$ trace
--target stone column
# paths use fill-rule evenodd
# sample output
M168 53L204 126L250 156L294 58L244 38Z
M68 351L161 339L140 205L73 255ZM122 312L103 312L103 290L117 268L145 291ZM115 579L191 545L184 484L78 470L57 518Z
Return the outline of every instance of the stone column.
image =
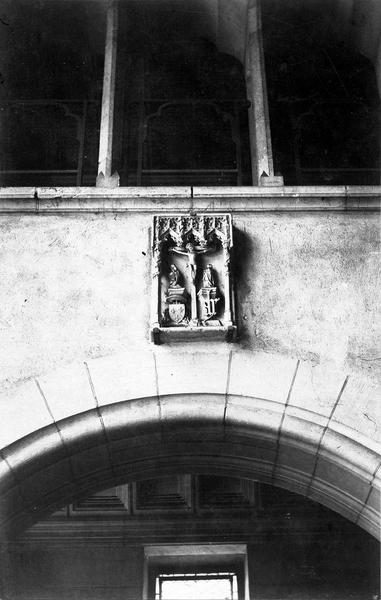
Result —
M155 343L159 343L159 332L161 317L160 313L161 303L161 258L162 242L160 241L154 240L152 262L152 281L151 304L151 325L152 339Z
M191 323L194 327L198 325L198 320L197 301L197 296L195 284L193 280L191 280Z
M110 0L107 9L107 21L104 64L104 70L100 132L98 167L98 173L96 184L99 187L117 187L119 184L119 177L118 173L112 174L112 158L113 136L114 114L115 92L116 63L117 49L118 19L118 9L117 0Z
M230 287L230 248L229 241L227 240L222 243L223 248L224 272L224 281L225 299L225 303L224 324L229 327L233 325L230 292L231 292Z
M379 40L378 51L376 61L376 70L378 89L380 100L381 98L381 34ZM380 140L380 182L379 182L381 185L381 137Z
M262 35L262 29L259 0L249 0L248 11L246 48L245 57L245 68L247 92L251 105L249 109L249 127L253 185L283 185L283 177L274 177L274 172L268 106Z

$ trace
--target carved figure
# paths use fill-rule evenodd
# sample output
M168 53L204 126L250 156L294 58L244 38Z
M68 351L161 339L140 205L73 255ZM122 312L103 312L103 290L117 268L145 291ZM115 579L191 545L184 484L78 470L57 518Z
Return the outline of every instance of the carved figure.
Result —
M187 294L184 287L179 284L181 273L175 264L170 264L169 281L169 286L165 298L168 308L166 311L166 319L170 325L183 325L187 324L186 319L186 314Z
M187 256L188 260L188 264L187 265L190 270L190 275L193 284L196 278L197 266L196 259L197 255L212 251L213 249L208 247L202 246L197 246L192 242L188 242L184 249L177 247L175 247L171 250L176 253Z
M215 285L212 265L210 264L209 263L203 271L202 283L202 287L205 288L215 287Z
M203 271L201 287L198 294L201 304L202 321L204 323L216 315L216 306L220 299L217 295L217 288L214 279L213 268L211 264L207 264L206 268Z
M169 287L172 288L176 288L180 287L179 281L180 275L180 273L178 269L175 264L171 264L170 266L169 281Z

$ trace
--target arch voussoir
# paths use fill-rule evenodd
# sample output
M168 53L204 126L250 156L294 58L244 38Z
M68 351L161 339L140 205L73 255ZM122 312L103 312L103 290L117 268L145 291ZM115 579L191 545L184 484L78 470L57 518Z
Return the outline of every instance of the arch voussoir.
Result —
M236 352L221 352L221 364L212 368L211 359L200 356L187 366L181 356L174 362L172 383L163 383L169 366L164 353L159 360L150 350L140 365L138 377L147 376L141 387L128 368L129 354L113 363L111 357L74 368L71 384L63 383L62 377L56 377L57 389L52 389L54 376L40 378L40 386L46 396L47 412L55 418L31 420L27 428L15 428L14 435L8 434L0 465L0 483L3 494L0 516L4 527L11 530L25 527L57 507L106 487L129 481L184 472L214 473L254 479L285 488L320 502L354 521L375 535L379 532L379 467L381 460L376 441L367 440L364 430L357 430L332 418L339 378L329 377L329 389L315 392L320 399L313 405L313 386L307 384L308 375L313 370L290 360L280 360L278 370L276 357ZM23 414L40 398L29 384L19 398L18 411ZM66 400L65 394L75 391L75 376L86 399L78 404L68 399L70 409L58 406ZM188 377L181 392L181 374L184 370ZM306 390L306 403L301 402L303 385ZM127 365L125 373L117 377L123 364ZM324 379L320 373L314 381ZM32 397L26 392L32 388Z

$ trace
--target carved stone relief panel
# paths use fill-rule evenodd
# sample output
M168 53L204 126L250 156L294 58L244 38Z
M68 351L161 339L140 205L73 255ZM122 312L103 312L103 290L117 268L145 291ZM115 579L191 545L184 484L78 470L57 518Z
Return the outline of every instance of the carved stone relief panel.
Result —
M194 216L174 215L165 215L155 216L153 222L152 303L151 337L155 344L167 341L193 340L199 338L235 340L236 331L234 320L233 299L230 260L233 243L231 217L227 214L207 214Z

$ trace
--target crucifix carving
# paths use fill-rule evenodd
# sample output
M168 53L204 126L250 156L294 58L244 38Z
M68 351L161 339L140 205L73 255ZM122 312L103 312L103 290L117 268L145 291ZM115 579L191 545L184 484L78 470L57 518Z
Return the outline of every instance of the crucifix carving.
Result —
M186 244L185 249L175 247L170 250L175 253L186 256L188 260L187 265L189 272L191 283L191 325L198 325L197 302L196 282L197 266L197 256L211 251L210 248L203 246L198 246L191 242Z
M232 309L232 286L230 264L230 254L232 246L232 229L230 215L209 214L196 216L166 215L154 217L153 227L152 308L151 333L153 341L197 339L198 335L233 339L236 329L233 322Z

